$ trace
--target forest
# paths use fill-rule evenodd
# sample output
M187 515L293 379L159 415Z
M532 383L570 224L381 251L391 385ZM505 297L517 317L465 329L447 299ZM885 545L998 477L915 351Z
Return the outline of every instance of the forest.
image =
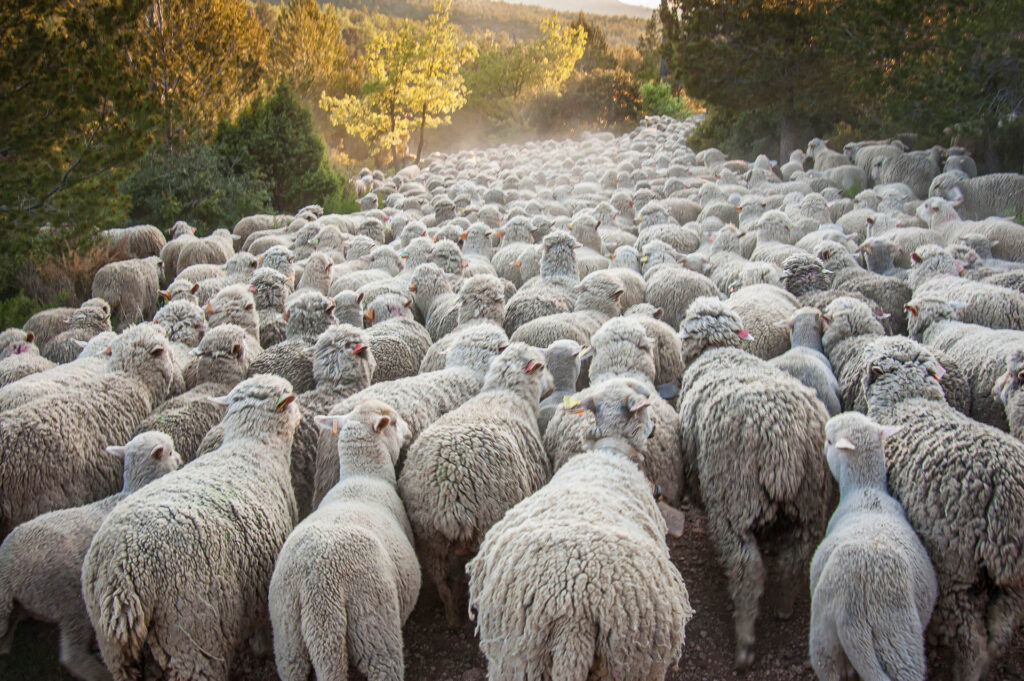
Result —
M101 229L148 222L165 229L183 219L205 233L256 212L290 211L316 202L332 213L356 208L346 179L361 167L399 167L431 153L573 134L586 129L623 130L647 114L686 115L704 109L708 115L691 140L694 148L715 145L731 155L780 159L815 134L837 146L853 138L915 133L918 147L935 142L967 146L988 170L1020 170L1024 161L1024 2L803 0L665 0L648 20L563 14L535 7L477 0L289 1L237 0L16 0L0 21L0 222L5 246L0 262L0 322L11 325L41 306L80 299L95 270L111 257L94 238Z

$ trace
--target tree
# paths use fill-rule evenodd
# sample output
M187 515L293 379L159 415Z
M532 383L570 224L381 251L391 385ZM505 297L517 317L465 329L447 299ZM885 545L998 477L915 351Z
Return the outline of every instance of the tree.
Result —
M275 209L284 212L293 212L310 203L323 204L327 197L339 190L342 180L331 167L326 156L325 144L313 127L312 115L300 102L294 89L286 80L281 80L270 98L259 97L241 112L233 123L222 121L215 136L214 146L231 174L238 177L255 176L261 178Z
M435 0L433 11L427 21L425 34L419 44L412 71L413 79L410 96L410 105L419 113L419 140L416 153L416 164L421 160L425 129L450 123L450 116L466 103L466 87L459 68L476 56L477 50L474 44L460 41L455 28L449 21L451 0Z
M288 79L302 99L315 103L322 91L336 91L345 87L346 67L349 60L348 49L342 34L342 27L337 13L332 6L321 7L317 0L289 0L275 22L269 48L267 76L271 83L276 83L282 78Z
M136 39L129 56L137 77L143 79L158 104L160 128L166 145L172 146L196 130L203 135L212 134L219 120L234 115L256 91L261 81L266 61L267 37L254 12L245 0L152 0L138 22Z
M785 158L796 145L801 120L823 106L840 111L850 90L834 79L831 57L835 56L824 38L838 0L738 0L726 3L713 0L663 0L660 12L666 43L667 58L689 95L729 111L770 110L777 115L781 158Z
M30 255L42 258L62 249L73 249L97 230L123 222L129 202L117 189L127 166L142 153L150 111L145 94L130 76L126 53L133 40L133 29L144 5L140 0L81 0L73 3L50 0L11 0L0 15L0 138L0 231L5 241L0 253L0 295L6 296L21 288L20 278Z
M611 52L603 32L599 26L586 20L584 13L580 11L578 17L570 24L570 28L583 28L585 47L583 55L575 64L575 68L580 71L587 72L597 69L615 69L618 65L615 57Z
M364 80L360 96L348 95L340 98L322 94L320 106L331 113L332 124L343 126L352 134L364 140L374 155L393 150L396 160L400 155L398 150L406 144L417 127L421 130L420 152L422 148L422 131L428 127L436 127L450 120L450 115L465 103L465 86L458 68L476 54L472 46L460 45L448 18L449 4L442 0L437 1L424 29L406 20L399 29L378 32L367 47L363 62Z

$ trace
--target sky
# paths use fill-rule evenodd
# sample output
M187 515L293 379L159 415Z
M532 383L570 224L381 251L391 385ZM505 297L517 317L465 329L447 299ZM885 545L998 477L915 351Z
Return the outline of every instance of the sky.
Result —
M637 5L652 8L658 7L660 0L619 0L626 4Z

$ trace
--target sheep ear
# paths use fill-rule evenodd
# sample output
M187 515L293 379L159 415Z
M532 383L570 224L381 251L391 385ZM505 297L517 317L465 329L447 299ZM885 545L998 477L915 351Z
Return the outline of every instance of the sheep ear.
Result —
M162 356L164 353L164 347L156 347L149 352L150 356L156 358Z
M659 500L657 503L659 509L666 524L667 534L676 538L682 537L685 526L685 517L682 511L680 511L664 502Z
M627 408L630 414L635 414L650 406L651 403L649 398L641 395L632 395L627 400Z
M836 444L836 448L842 451L847 452L852 452L856 451L856 447L849 439L844 437L839 440Z
M775 322L774 326L781 328L785 328L791 330L795 327L795 319L791 317L786 319Z
M77 339L71 339L74 344L80 349L84 349L87 345L87 343L88 342Z
M380 415L376 420L374 427L375 432L379 433L391 423L391 418L386 415Z
M903 429L902 425L898 426L880 425L879 428L880 437L883 441L889 438L897 433Z
M407 298L403 298L405 308L409 308L412 304L412 300Z
M33 332L27 332L25 342L30 343L34 342L34 337L35 337Z
M165 290L161 290L159 291L158 292L158 296L163 299L165 300L169 300L170 298L169 292Z
M361 292L357 294L356 303L360 305L364 297L364 293Z
M158 460L164 456L166 449L161 445L156 445L150 453L150 457L155 460Z
M920 255L919 255L916 251L911 254L911 259L914 263L918 263L919 264L923 261Z
M190 290L191 294L195 294L199 291L200 285L199 283L195 283Z
M219 406L225 407L229 406L231 402L227 394L223 396L208 396L207 399L210 402Z
M106 452L111 455L120 459L124 459L126 451L126 447L122 446L106 446Z
M337 435L344 420L344 416L338 415L318 415L314 417L314 423L322 429L330 429L333 435Z
M658 320L662 319L662 318L664 314L664 309L660 307L659 307L654 310L653 315L654 319Z

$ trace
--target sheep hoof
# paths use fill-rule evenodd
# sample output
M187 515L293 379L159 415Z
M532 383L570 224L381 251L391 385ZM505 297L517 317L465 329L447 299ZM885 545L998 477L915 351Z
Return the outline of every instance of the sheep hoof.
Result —
M754 659L754 654L752 646L738 646L735 661L735 667L737 671L746 671L752 666Z

